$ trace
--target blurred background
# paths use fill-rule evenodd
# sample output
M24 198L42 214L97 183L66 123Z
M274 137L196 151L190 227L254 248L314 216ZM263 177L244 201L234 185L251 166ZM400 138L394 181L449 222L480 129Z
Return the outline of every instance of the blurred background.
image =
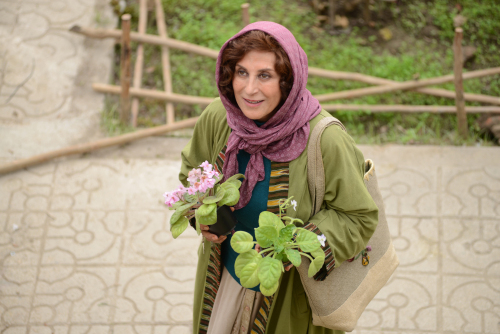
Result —
M446 0L414 1L382 0L378 1L352 0L251 0L249 10L250 22L265 20L277 22L290 29L308 55L310 66L339 71L355 72L398 81L432 78L453 73L453 49L454 27L463 27L463 61L464 71L490 68L500 65L500 5L497 0L476 1L472 0ZM440 115L425 113L372 113L368 111L340 111L333 114L345 123L356 142L364 144L378 144L383 143L452 145L463 144L493 145L495 138L482 124L481 114L468 114L469 139L464 141L456 133L456 115ZM162 0L169 37L197 44L218 50L223 43L243 27L241 5L246 1L224 0L188 0L184 1ZM217 96L214 80L215 60L170 48L171 73L174 93L204 96ZM401 104L454 106L455 100L411 92L397 91L352 99L334 101L338 103L384 105ZM145 44L142 87L163 90L163 83L160 47ZM334 80L311 76L307 86L314 95L370 86L364 83L347 80ZM164 103L145 99L140 108L138 123L139 127L148 127L165 123ZM464 91L500 97L500 75L464 80ZM127 12L132 15L131 30L136 32L140 6L137 1L111 0L111 4L117 17ZM117 110L117 99L108 98L103 113L103 125L108 133L122 132L127 130L116 128L110 119L117 119L110 114ZM200 115L201 107L175 104L175 118L180 119ZM153 5L150 1L147 34L158 34ZM120 46L115 46L115 64L113 82L119 85L119 68ZM453 81L437 87L454 90ZM481 106L476 101L467 106Z

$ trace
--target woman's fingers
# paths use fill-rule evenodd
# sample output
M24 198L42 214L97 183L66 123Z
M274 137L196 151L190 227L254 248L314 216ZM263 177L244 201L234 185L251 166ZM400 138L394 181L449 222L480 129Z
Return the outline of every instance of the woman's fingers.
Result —
M289 271L293 266L294 265L290 263L289 265L285 266L285 271Z
M259 252L261 251L261 248L259 244L256 244L255 249L258 253Z
M203 231L207 231L209 230L209 226L201 224L200 225L200 229Z
M222 243L227 237L226 236L222 236L218 237L218 236L209 232L203 231L202 230L202 235L208 240L212 242L218 243Z

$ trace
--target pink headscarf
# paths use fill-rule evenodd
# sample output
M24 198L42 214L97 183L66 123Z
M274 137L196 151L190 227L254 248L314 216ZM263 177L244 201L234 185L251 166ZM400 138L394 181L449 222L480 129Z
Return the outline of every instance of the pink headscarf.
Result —
M245 174L246 178L240 189L241 197L235 208L239 209L247 205L257 182L265 179L263 156L273 161L280 162L288 162L294 160L302 153L306 146L310 130L309 121L321 112L321 108L319 103L306 88L308 73L307 56L290 31L277 23L262 21L248 25L224 44L220 51L216 67L216 82L219 87L219 75L221 63L221 55L229 42L247 32L253 30L262 30L276 39L288 55L293 70L294 82L289 95L282 107L263 125L259 127L251 120L245 116L237 105L232 104L228 98L219 91L222 102L227 111L227 121L232 131L228 140L225 163L223 168L224 180L238 172L237 152L243 149L251 155Z

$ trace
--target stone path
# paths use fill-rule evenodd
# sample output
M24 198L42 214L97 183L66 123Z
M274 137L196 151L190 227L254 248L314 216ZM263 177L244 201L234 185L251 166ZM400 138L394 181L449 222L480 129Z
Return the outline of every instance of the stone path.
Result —
M73 157L0 177L0 333L16 334L49 333L65 334L88 333L158 333L181 334L191 332L192 295L199 238L190 230L176 240L172 240L168 224L170 212L162 205L162 193L178 186L179 154L187 139L169 138L149 138L121 148L111 148L82 157ZM393 238L401 263L394 276L370 304L357 325L356 333L500 333L500 152L499 148L360 146L366 157L374 159ZM97 126L103 98L89 89L92 81L107 82L112 48L110 42L94 41L71 35L66 31L72 24L93 25L111 20L106 1L45 0L15 1L1 0L0 5L0 58L3 76L0 82L0 163L100 136Z

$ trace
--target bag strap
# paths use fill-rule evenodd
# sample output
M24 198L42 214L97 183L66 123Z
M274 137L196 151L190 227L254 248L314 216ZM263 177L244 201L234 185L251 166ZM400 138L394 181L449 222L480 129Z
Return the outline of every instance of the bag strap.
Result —
M325 176L321 150L321 136L325 128L333 124L340 126L345 131L347 130L340 121L334 117L325 117L316 124L310 136L307 153L308 155L307 174L309 190L312 201L312 209L311 216L315 215L320 209L325 193Z

